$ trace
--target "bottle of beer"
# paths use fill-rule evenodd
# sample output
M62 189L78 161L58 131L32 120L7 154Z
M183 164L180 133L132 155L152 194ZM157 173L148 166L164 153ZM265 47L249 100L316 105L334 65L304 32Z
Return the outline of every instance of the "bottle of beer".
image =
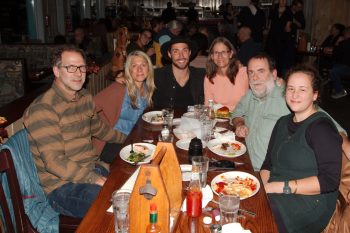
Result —
M157 205L154 203L153 202L150 206L150 222L147 227L146 229L146 233L161 233L161 228L157 223L158 214L157 209Z

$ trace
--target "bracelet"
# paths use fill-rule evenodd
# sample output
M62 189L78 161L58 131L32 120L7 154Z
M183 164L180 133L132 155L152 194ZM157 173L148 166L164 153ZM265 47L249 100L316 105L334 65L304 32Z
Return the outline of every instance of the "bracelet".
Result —
M294 190L293 194L296 194L298 186L297 180L293 180L295 181L295 192Z

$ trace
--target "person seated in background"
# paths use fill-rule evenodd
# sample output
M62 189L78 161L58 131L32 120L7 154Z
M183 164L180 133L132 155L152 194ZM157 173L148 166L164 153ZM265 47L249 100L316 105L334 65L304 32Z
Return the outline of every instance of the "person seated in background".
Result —
M259 8L259 0L250 0L249 5L241 9L237 16L238 26L241 27L245 26L251 29L251 31L252 37L255 42L260 44L261 47L263 43L263 32L265 28L266 24L266 19L265 14L263 10Z
M153 17L150 22L152 30L152 39L153 43L154 53L151 57L151 59L152 63L158 67L161 67L162 65L161 60L161 56L159 40L159 35L160 31L164 28L164 24L160 17Z
M245 66L246 66L250 58L258 54L263 51L262 50L261 45L257 43L252 39L251 34L251 29L248 27L244 26L239 29L239 30L237 34L240 45L237 53L237 57L241 63Z
M331 81L334 91L331 96L334 100L335 99L341 98L347 95L347 93L343 86L341 79L343 77L341 76L350 75L350 27L347 27L344 31L344 40L340 41L338 45L334 47L333 53L333 57L334 63L331 70L330 71L330 77Z
M249 88L247 72L246 68L237 60L235 53L236 52L232 44L224 37L217 37L212 43L209 49L209 55L204 84L205 104L208 105L208 100L213 100L215 103L223 105L227 107L232 111L233 111L243 95L244 96Z
M204 69L197 68L189 66L190 61L193 60L197 53L197 47L195 43L187 38L180 37L164 43L161 49L163 57L172 63L163 67L155 69L155 83L156 89L153 96L154 107L158 108L171 107L185 107L203 102L204 93L203 92L203 81L205 73Z
M303 232L307 233L320 232L326 227L335 209L337 199L340 180L342 157L342 140L332 120L324 113L318 111L317 101L320 97L321 80L316 70L304 65L292 68L286 75L286 90L285 99L292 112L278 120L273 130L264 162L261 168L260 174L274 215L280 232Z
M127 56L126 49L128 43L129 37L128 28L126 27L119 27L116 32L116 40L114 46L115 47L112 59L112 76L115 78L120 77L124 75L124 64Z
M94 61L96 58L101 56L101 51L99 51L98 45L93 42L91 38L87 35L84 29L84 28L79 27L74 30L74 36L71 40L70 43L77 47L77 48L82 49L85 53L89 61Z
M126 50L127 54L130 54L131 52L139 50L144 52L150 57L155 54L154 48L152 47L152 43L150 43L152 40L152 33L150 29L143 29L138 33L138 37L136 41L133 41L128 44ZM148 45L151 44L151 46Z
M199 68L206 68L207 61L208 57L208 39L204 34L200 33L195 33L190 39L197 44L198 50L197 55L190 63L191 66Z
M180 36L181 32L182 32L183 26L181 22L177 20L172 20L166 24L166 27L162 29L159 33L158 40L161 46L166 42L167 42L179 36Z
M145 109L152 106L152 100L153 92L155 91L153 66L148 55L141 51L132 51L128 56L125 65L125 85L119 83L120 91L125 93L122 99L117 102L122 102L119 117L114 127L114 129L128 136L138 119Z
M92 136L108 142L121 143L125 140L124 134L114 130L101 120L96 111L92 96L86 89L82 88L85 82L87 69L84 51L74 47L65 47L54 56L53 63L53 71L55 78L51 88L32 102L30 106L25 110L23 117L24 126L28 132L28 139L38 173L41 185L47 195L50 205L58 212L64 215L82 218L88 210L91 204L97 196L108 175L108 165L100 160L92 145Z
M274 125L279 118L290 113L284 98L284 86L279 84L275 64L272 58L266 54L262 53L251 58L248 62L247 70L248 74L250 89L244 97L243 96L232 115L232 123L235 128L235 132L237 137L245 138L247 147L254 170L259 171L266 155L268 144ZM345 140L346 132L334 119L333 121L341 135L344 135L344 142ZM321 108L317 109L324 112Z
M319 61L320 71L323 69L329 69L331 68L333 64L332 57L333 50L335 46L339 44L339 39L343 36L343 32L345 28L346 27L342 24L336 23L337 24L333 24L330 30L330 33L322 43L320 46L322 49L321 53L322 52L325 56L320 56Z

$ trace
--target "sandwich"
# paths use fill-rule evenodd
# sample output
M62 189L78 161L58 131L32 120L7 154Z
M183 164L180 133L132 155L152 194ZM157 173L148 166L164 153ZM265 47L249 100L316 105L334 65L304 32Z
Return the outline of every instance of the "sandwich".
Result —
M222 107L218 109L217 109L216 113L216 117L221 118L229 118L230 116L230 112L228 107L224 106Z

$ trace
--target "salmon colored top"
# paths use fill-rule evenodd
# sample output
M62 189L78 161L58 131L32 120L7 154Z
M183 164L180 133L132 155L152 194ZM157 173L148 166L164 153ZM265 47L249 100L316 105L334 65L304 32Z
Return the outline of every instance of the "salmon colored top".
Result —
M249 85L247 73L247 68L241 65L235 79L235 84L233 85L227 77L222 75L217 74L213 79L214 85L210 82L208 77L205 77L204 83L205 105L208 105L208 100L211 99L217 104L221 104L228 107L232 112L240 100L242 96L244 96L249 89Z

